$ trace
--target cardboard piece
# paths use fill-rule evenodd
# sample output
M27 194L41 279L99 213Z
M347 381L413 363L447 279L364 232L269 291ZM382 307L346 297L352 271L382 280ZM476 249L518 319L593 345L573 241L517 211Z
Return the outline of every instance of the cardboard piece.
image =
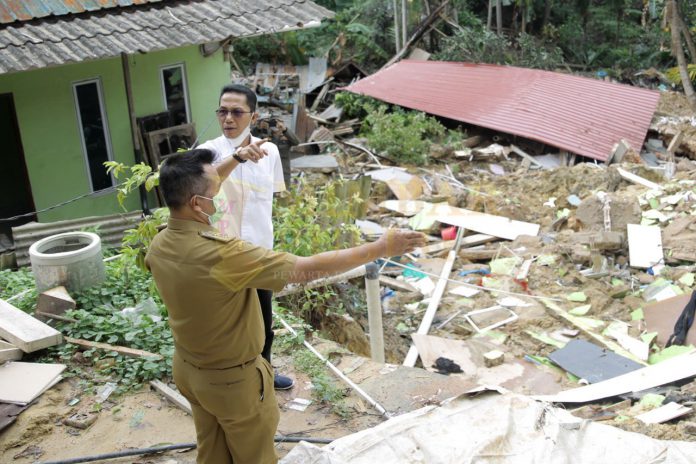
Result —
M0 298L0 336L23 351L27 353L62 343L62 336L60 332L36 319L5 301Z
M562 348L551 353L549 357L553 362L574 375L592 384L616 377L642 368L642 365L584 340L571 340Z
M477 337L464 340L456 340L421 334L412 334L411 336L416 346L422 362L425 369L434 372L438 371L433 366L438 357L445 357L460 365L463 373L450 375L468 380L479 385L497 385L516 392L525 393L531 392L538 393L545 391L558 391L559 387L556 376L544 368L538 368L531 364L513 358L505 359L504 363L490 368L485 366L484 354L494 350L501 350L499 346L484 338Z
M643 309L643 312L648 332L657 332L657 340L663 347L674 331L674 326L690 298L691 294L685 294L647 304ZM688 331L685 344L689 344L696 345L696 327L693 327Z
M589 402L633 392L637 392L683 379L696 376L696 349L683 355L674 357L657 364L652 365L600 382L582 387L563 391L555 395L537 396L534 398L541 401L568 403L580 403Z
M0 402L24 405L29 403L42 394L42 393L62 379L60 374L65 370L66 366L61 364L50 364L15 362L8 362L0 367Z
M661 230L659 226L644 226L633 224L627 224L630 264L632 267L649 268L664 261L664 256L662 247Z
M405 169L396 167L392 167L364 173L369 176L376 180L386 183L392 191L398 200L414 200L420 197L423 193L423 189L424 183L419 177L409 174Z

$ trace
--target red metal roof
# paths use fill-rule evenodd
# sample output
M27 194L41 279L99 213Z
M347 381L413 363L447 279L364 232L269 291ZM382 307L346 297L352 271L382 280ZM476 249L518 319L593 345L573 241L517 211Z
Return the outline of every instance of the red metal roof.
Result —
M397 105L419 110L435 115L529 138L575 153L602 161L607 159L615 143L624 138L638 151L642 146L659 99L659 92L560 73L505 66L481 64L403 60L355 83L344 90L366 95Z
M25 21L52 16L60 16L64 15L112 8L129 6L139 4L160 2L162 0L0 0L0 24L12 23L16 21Z

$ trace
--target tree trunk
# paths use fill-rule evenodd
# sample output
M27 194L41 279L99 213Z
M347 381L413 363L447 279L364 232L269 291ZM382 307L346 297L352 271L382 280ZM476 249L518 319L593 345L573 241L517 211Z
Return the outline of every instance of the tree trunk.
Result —
M669 0L671 12L671 24L672 54L676 57L680 75L685 94L692 108L696 111L696 95L688 73L687 63L681 41L681 22L677 5L676 0Z
M401 49L400 39L399 24L399 17L398 13L397 0L392 0L394 17L394 24L395 46L395 53L398 53Z
M497 33L498 35L502 35L502 0L496 0L496 23Z
M683 18L683 17L679 3L676 4L678 13L677 15L679 20L681 32L683 33L685 41L689 50L690 60L692 64L696 64L696 47L695 43L688 26Z
M527 5L525 4L524 3L522 11L521 24L521 31L522 33L526 33L527 15Z
M407 4L407 0L402 0L401 4L402 12L401 10L402 16L402 23L401 27L402 37L402 44L403 48L407 42L408 38L407 23L408 25L407 19L408 13Z
M550 15L552 7L552 0L545 0L544 15L541 29L543 30L548 23L550 19Z
M488 0L488 7L487 26L487 30L491 30L492 28L492 12L493 6L492 4L493 0Z

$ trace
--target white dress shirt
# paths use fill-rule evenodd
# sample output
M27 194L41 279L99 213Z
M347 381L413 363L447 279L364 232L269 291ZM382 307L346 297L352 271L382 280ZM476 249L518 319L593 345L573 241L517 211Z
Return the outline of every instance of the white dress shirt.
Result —
M252 161L241 163L234 169L229 177L222 182L220 193L214 198L218 213L211 218L213 224L221 234L236 237L268 249L273 249L273 232L272 215L273 193L284 191L285 187L282 166L278 149L274 143L266 142L260 146L268 154L256 163ZM233 155L236 147L223 135L219 137L201 144L198 148L211 150L215 155L214 165ZM251 136L251 143L258 142L258 138Z

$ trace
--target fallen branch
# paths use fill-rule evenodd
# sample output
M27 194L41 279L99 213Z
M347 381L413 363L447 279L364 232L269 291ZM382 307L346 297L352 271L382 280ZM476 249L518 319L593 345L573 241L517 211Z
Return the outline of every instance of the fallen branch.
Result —
M416 31L397 54L392 57L381 69L387 68L402 58L413 44L417 42L430 28L435 21L440 18L440 14L449 3L449 0L445 0L442 4L435 9L420 25Z

